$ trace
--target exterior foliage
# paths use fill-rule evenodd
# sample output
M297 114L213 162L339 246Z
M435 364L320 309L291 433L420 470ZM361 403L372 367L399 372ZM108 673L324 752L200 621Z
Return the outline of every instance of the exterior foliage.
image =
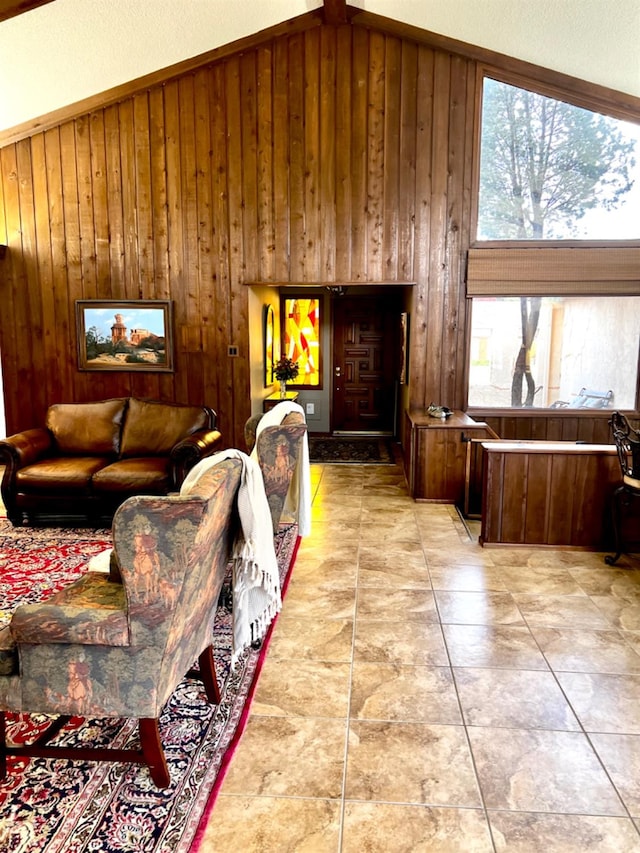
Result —
M558 100L487 78L484 84L478 222L478 237L485 240L528 240L582 238L579 222L591 209L612 210L632 187L630 172L635 165L634 142L626 140L613 119ZM533 407L536 388L530 367L531 349L537 332L541 298L522 296L521 300L522 344L515 361L511 393L511 407Z

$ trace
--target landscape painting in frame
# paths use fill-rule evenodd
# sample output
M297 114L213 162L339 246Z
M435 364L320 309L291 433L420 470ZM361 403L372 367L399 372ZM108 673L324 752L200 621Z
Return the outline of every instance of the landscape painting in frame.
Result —
M90 300L76 302L79 365L79 370L96 371L140 371L173 372L172 322L172 303L168 300L141 300L121 301Z

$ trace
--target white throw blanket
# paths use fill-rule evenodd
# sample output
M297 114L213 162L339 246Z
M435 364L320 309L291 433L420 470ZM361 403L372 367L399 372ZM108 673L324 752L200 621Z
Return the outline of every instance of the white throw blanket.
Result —
M287 499L287 509L291 509L296 518L299 536L304 537L310 535L311 529L311 491L308 434L305 430L301 447L301 452L293 476ZM292 412L298 412L304 416L304 410L299 404L292 401L282 401L264 414L258 423L256 430L256 441L250 457L258 462L257 447L258 436L265 427L280 426L285 417Z
M243 465L238 495L238 507L241 529L233 548L233 642L231 666L234 667L239 657L252 642L262 640L275 615L281 610L282 602L278 567L275 551L271 516L262 475L258 463L239 450L229 449L203 459L189 472L182 485L180 495L187 495L202 474L224 459L239 459Z

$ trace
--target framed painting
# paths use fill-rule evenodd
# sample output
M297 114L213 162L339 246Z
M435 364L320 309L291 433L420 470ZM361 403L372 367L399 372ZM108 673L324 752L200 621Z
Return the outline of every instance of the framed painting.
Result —
M97 300L76 300L78 362L80 371L122 371L173 372L173 349L172 304L171 300L135 300L119 301Z

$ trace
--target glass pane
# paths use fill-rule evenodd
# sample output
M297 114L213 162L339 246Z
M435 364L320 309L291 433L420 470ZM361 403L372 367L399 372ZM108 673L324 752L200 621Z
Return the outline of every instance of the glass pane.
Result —
M483 93L478 222L477 239L484 240L578 239L605 240L640 238L640 125L615 119L485 77Z
M469 406L487 408L606 408L635 409L640 335L640 297L489 297L473 299L469 375Z
M294 386L298 385L320 387L320 303L318 298L285 298L284 303L285 308L284 329L284 354L298 363L299 369L298 377L286 384Z

